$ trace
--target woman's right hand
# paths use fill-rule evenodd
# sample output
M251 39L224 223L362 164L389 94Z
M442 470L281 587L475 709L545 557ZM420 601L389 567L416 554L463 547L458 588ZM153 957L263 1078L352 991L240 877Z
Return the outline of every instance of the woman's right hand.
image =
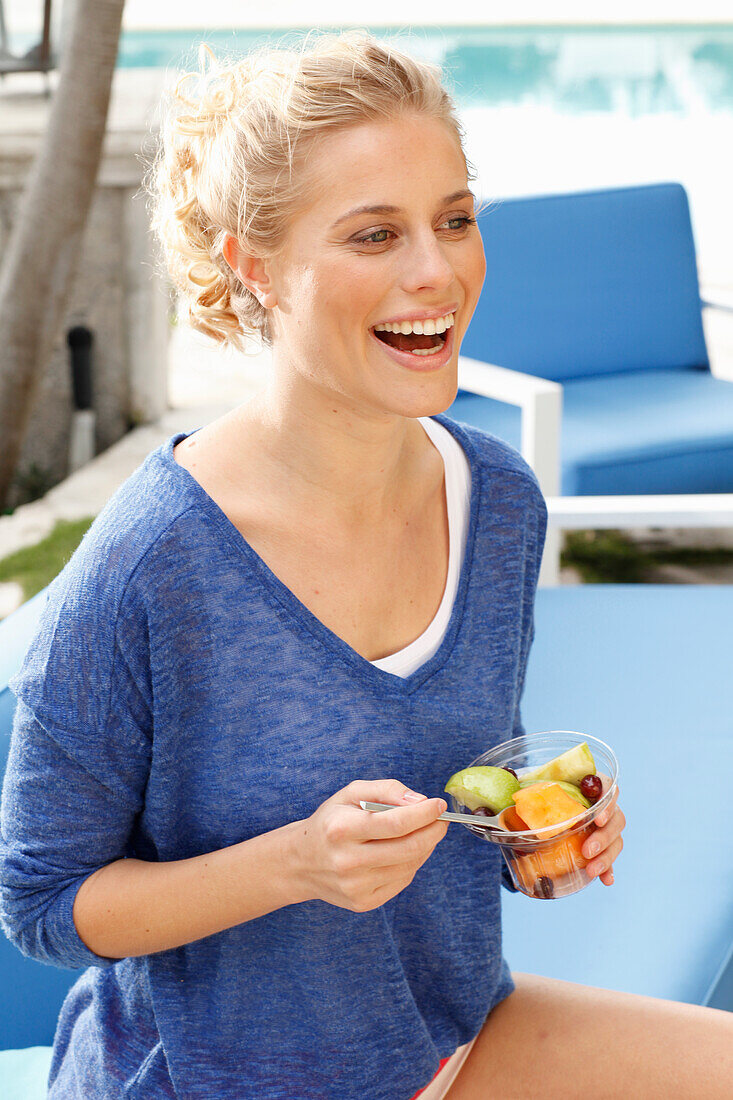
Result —
M404 889L446 834L448 822L436 820L448 807L442 798L430 798L411 791L397 780L354 781L322 803L310 818L298 823L298 871L305 888L306 900L318 899L355 912L364 912L378 907ZM366 811L359 806L360 800L395 805L394 809L381 812Z

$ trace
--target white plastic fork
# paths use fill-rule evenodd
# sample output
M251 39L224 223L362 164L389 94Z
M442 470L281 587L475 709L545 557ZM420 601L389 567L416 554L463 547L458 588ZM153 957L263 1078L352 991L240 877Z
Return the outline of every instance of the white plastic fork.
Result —
M445 820L451 822L466 824L480 827L499 828L505 831L499 822L501 814L490 817L486 817L479 815L456 813L447 811L439 815L438 820ZM368 802L359 800L361 808L375 812L397 808L395 805Z

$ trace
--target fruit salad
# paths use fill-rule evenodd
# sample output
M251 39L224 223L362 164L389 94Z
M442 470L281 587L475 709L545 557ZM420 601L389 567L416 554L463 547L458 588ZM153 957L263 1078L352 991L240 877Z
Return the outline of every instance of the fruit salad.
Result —
M508 844L509 838L492 831L490 838L502 846L518 888L530 896L547 899L573 892L578 888L577 878L588 862L582 854L582 845L593 828L591 824L578 828L585 814L602 796L603 786L587 743L583 742L538 767L514 769L506 767L480 766L470 767L453 774L444 789L458 804L478 818L499 816L498 825L507 834L524 834L520 837L511 836L511 859Z

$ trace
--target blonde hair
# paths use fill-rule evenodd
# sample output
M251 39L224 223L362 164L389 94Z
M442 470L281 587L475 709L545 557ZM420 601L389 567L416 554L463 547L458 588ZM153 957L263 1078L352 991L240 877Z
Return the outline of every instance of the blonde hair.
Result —
M243 349L247 337L258 336L271 343L266 310L227 263L222 250L228 233L235 237L248 253L262 257L274 256L284 242L292 214L304 197L304 173L297 171L313 137L367 120L394 118L406 111L424 112L449 124L463 149L463 133L450 96L441 84L440 69L382 45L363 31L307 37L299 48L264 48L230 64L221 64L206 44L199 47L199 73L186 73L164 97L160 140L146 180L152 228L159 237L170 277L187 304L190 325L219 342Z

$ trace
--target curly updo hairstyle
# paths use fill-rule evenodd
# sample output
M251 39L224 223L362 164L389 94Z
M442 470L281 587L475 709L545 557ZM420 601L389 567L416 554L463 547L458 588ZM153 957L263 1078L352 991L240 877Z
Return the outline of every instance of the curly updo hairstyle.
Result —
M234 236L248 253L264 258L276 255L284 242L291 216L307 196L300 167L314 137L364 121L395 118L407 111L418 111L447 122L463 148L463 133L451 98L442 85L439 69L381 44L363 31L306 38L299 48L264 48L229 64L221 64L206 44L199 47L199 72L187 73L163 96L160 140L145 181L152 227L159 238L170 277L187 305L190 325L218 342L243 350L249 336L271 343L266 310L225 261L222 250L227 234Z

